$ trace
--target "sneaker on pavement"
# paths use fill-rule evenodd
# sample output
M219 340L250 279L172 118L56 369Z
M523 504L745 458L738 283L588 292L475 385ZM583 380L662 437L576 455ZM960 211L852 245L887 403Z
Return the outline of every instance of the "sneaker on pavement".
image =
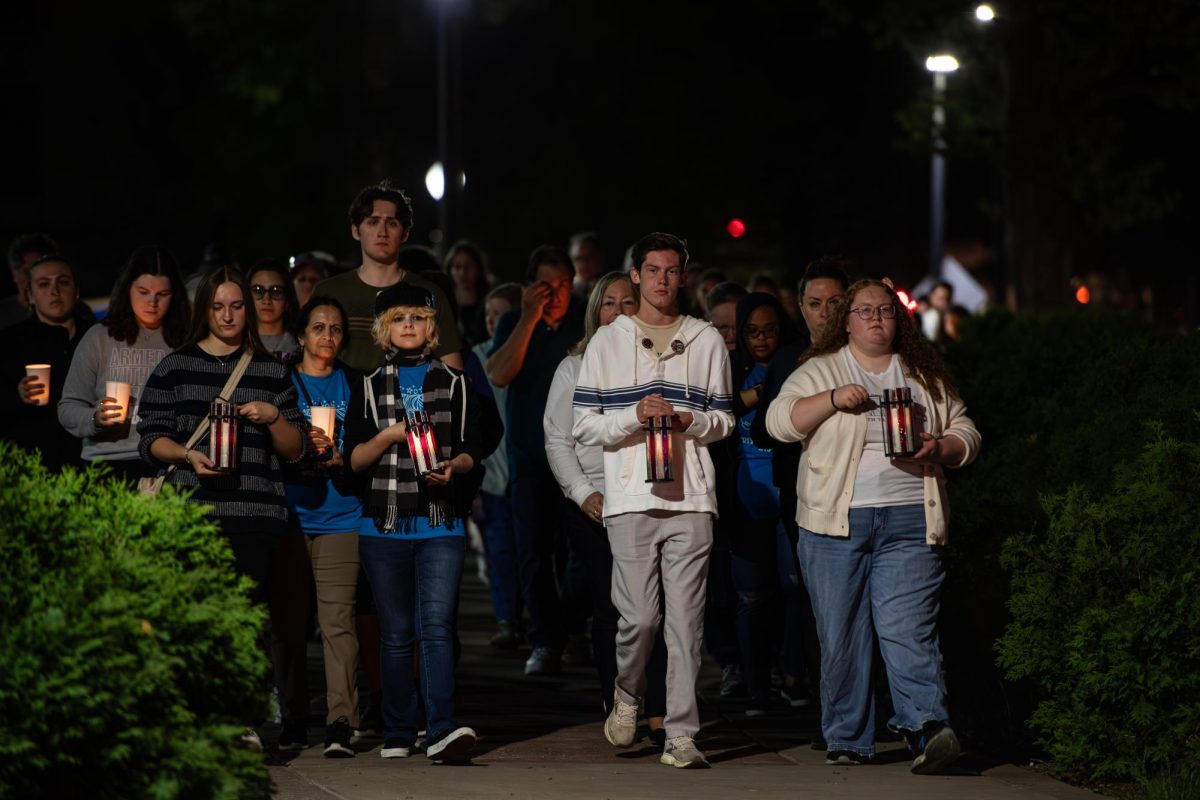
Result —
M524 672L526 676L556 675L561 672L561 656L559 652L549 647L535 647L526 662Z
M459 727L435 743L427 747L426 752L427 758L432 761L455 761L467 759L477 740L476 732L471 727Z
M323 752L325 758L343 758L354 757L355 753L351 746L353 731L346 716L340 716L326 727L325 746Z
M772 709L770 698L751 699L747 705L745 712L747 717L758 717L768 715Z
M631 746L635 740L638 704L628 704L621 700L619 692L614 691L614 702L612 710L604 722L604 733L607 741L615 747L626 748Z
M959 740L950 726L942 723L930 723L922 731L910 740L910 746L917 755L911 766L911 772L915 774L937 774L957 759L961 751Z
M516 648L519 643L519 638L514 623L510 620L502 620L498 622L497 632L491 638L489 643L493 647L504 650L511 650Z
M562 656L562 663L567 666L576 667L588 667L592 662L590 643L586 634L574 634L569 637Z
M805 688L802 684L797 683L789 687L785 687L781 692L781 698L794 708L801 708L811 706L812 700Z
M693 738L688 736L679 736L667 739L663 753L660 759L660 763L678 768L705 768L710 766L703 754L696 748Z
M856 766L861 765L870 758L853 751L847 750L829 750L825 763L828 765L843 766Z
M742 677L740 667L736 664L730 664L722 667L722 681L720 691L720 697L726 697L743 696L746 692L746 687Z
M307 730L307 721L299 719L289 719L285 718L282 723L281 731L278 738L277 747L278 751L296 751L305 749L308 745Z
M259 753L263 753L263 745L261 739L256 731L251 728L246 728L243 734L240 735L239 740L243 747L252 752Z
M398 738L390 738L385 741L381 749L380 754L382 758L406 758L410 756L412 751L412 745Z

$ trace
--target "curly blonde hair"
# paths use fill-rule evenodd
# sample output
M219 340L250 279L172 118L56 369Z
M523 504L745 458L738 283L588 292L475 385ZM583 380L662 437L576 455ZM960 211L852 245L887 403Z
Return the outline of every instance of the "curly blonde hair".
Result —
M393 306L380 313L375 319L372 328L372 335L376 344L385 351L393 347L390 337L390 328L394 320L399 316L406 314L416 314L424 317L427 321L426 343L431 350L436 350L439 343L439 334L435 309L425 306Z
M899 355L905 372L917 380L933 400L943 400L943 388L950 397L958 398L957 389L950 380L940 356L932 344L922 336L912 318L891 287L881 281L868 279L858 281L847 288L845 299L816 334L812 345L801 357L797 366L813 358L834 353L849 343L847 325L851 308L858 293L865 289L873 287L883 290L897 309L895 334L892 344L892 351Z

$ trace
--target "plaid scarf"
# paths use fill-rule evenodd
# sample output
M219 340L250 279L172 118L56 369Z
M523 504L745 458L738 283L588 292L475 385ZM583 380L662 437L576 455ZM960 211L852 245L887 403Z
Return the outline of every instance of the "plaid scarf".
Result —
M430 526L453 530L456 524L450 487L430 486L418 476L407 443L392 446L384 453L372 475L366 499L366 509L381 532L411 532L422 510L426 511ZM451 458L452 433L452 403L456 389L465 404L466 387L461 378L454 376L440 361L432 360L424 380L423 395L424 408L434 428L439 462ZM429 359L429 350L416 354L392 349L387 355L385 365L364 380L368 403L379 431L404 419L404 407L397 408L398 366L418 366Z

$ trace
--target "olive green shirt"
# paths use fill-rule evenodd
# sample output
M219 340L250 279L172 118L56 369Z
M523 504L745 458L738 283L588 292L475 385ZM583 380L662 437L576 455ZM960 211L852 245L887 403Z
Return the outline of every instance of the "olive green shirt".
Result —
M383 365L384 351L374 342L372 328L375 318L374 305L376 295L386 287L374 287L362 281L355 270L323 280L314 288L313 296L325 295L334 297L342 304L347 316L346 338L340 357L341 361L355 369L366 372L372 371ZM428 291L434 295L437 312L436 322L439 339L438 347L433 350L435 356L458 352L461 347L456 321L444 293L438 286L407 271L401 279Z

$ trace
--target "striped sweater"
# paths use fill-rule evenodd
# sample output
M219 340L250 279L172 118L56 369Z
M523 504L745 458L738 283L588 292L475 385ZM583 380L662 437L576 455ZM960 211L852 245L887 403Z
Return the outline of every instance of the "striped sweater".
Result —
M168 481L180 487L197 487L191 500L213 506L212 514L226 534L283 532L288 514L280 459L273 450L267 427L239 419L238 468L228 475L201 481L185 463L176 467ZM202 419L208 415L212 399L220 392L240 357L241 349L219 360L194 344L190 344L162 358L147 381L139 410L139 453L145 461L162 466L150 453L151 443L164 435L179 443L185 443ZM230 399L237 405L259 400L276 406L287 421L305 432L308 425L296 402L296 389L285 366L266 354L256 353ZM207 453L207 435L195 448Z

